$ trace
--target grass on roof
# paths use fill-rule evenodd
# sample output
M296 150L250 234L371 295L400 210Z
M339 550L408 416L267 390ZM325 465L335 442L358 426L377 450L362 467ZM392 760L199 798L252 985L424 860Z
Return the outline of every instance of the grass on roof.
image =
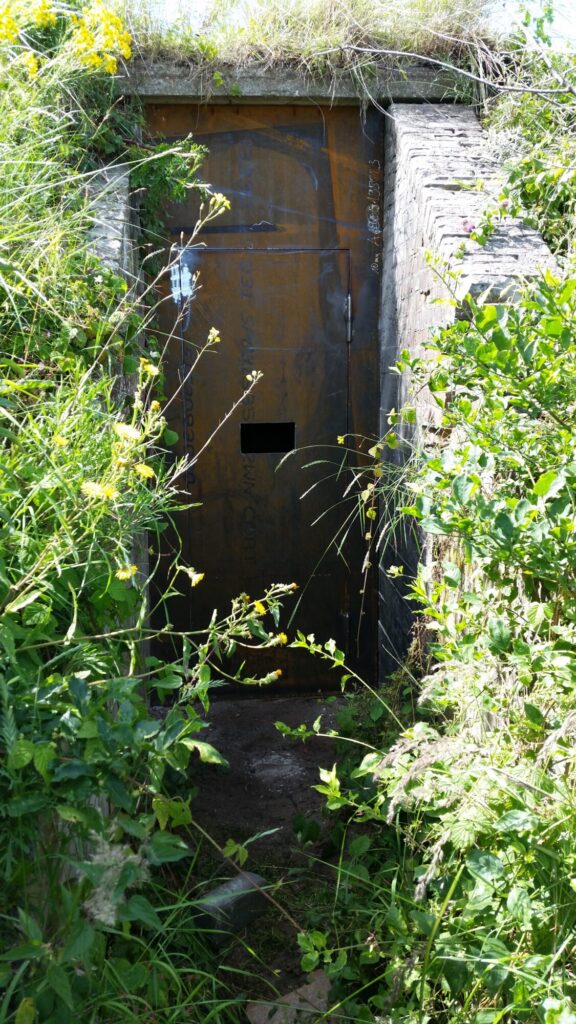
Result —
M199 15L192 10L189 0L169 0L170 22L165 21L163 0L116 0L116 6L134 35L136 52L146 59L184 61L202 68L294 65L306 72L335 72L378 61L377 50L417 53L423 57L447 58L457 61L490 36L489 16L494 0L213 0L207 13Z

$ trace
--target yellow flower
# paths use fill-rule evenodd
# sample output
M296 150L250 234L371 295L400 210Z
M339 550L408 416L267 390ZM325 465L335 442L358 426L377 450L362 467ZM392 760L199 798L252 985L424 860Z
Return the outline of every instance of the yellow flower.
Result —
M282 675L283 674L281 669L276 669L274 673L274 675L278 678L280 678Z
M141 434L132 426L122 422L115 423L113 428L115 432L122 440L131 441L141 441Z
M158 376L160 372L157 366L156 366L146 358L142 357L140 359L140 364L141 370L151 376Z
M28 51L21 54L18 61L26 70L30 79L34 79L37 75L40 67L39 61L33 52Z
M285 645L288 643L288 639L287 635L283 632L279 633L277 638L279 642L281 645Z
M0 42L14 42L18 36L18 27L15 20L9 12L11 7L7 4L0 7Z
M160 407L160 402L156 400L155 400L151 402L150 406L150 410L155 413L156 412L160 411L161 405Z
M81 486L81 492L86 496L90 498L95 498L112 499L118 497L118 492L112 485L91 481L86 481Z
M345 442L345 437L342 435L338 435L337 439L337 443L342 446Z
M54 25L57 21L57 17L55 12L48 0L40 0L33 9L32 16L35 24L42 28Z
M67 447L69 443L69 440L61 434L54 434L52 440L54 445L58 447L63 448Z
M103 54L101 58L101 63L103 70L107 73L112 75L116 74L117 70L117 59L113 56L109 54Z
M266 606L260 601L258 600L254 602L254 609L256 613L260 616L266 615Z
M191 586L195 587L205 578L205 573L197 572L192 572L190 576Z
M134 467L136 473L143 479L153 479L156 475L153 469L149 466L143 463L137 463Z
M84 66L112 74L117 72L117 54L127 59L131 56L131 38L119 17L107 9L101 0L95 0L92 4L83 8L81 17L74 21L74 31L71 37L71 45L79 60Z
M115 577L120 580L128 580L137 574L138 570L137 565L133 564L128 566L120 568L115 572Z

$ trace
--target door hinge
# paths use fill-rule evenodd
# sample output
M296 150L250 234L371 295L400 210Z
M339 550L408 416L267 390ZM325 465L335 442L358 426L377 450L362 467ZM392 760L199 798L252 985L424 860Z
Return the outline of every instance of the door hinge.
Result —
M351 344L352 340L352 297L350 291L346 297L345 307L346 327L346 336L347 344Z

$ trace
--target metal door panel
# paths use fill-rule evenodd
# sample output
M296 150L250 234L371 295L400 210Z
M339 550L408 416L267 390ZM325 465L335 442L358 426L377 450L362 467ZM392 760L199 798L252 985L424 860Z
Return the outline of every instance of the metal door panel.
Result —
M170 408L170 426L180 434L180 452L198 453L246 386L246 375L258 369L263 379L202 453L186 481L190 499L206 503L180 518L184 560L206 576L188 601L175 600L169 615L178 629L192 629L209 620L215 606L223 613L232 598L244 590L256 599L271 582L299 583L298 608L292 624L325 640L332 636L341 644L347 643L348 570L330 542L341 516L330 509L342 495L334 476L343 456L336 444L337 435L346 433L348 410L347 304L350 257L348 251L231 251L194 249L183 254L190 268L199 272L199 286L183 341L184 365L180 356L181 341L173 336L168 357L168 393L176 393L213 326L223 338L217 348L207 351ZM241 423L255 424L294 423L296 453L285 459L280 453L241 453ZM281 667L285 681L303 684L318 668L300 654L276 648L249 666L257 673ZM303 470L303 464L326 458L331 464ZM302 493L326 476L304 499Z
M297 446L328 441L327 453L339 464L344 450L335 444L338 434L373 438L378 428L378 308L381 262L382 119L376 111L300 104L268 105L239 102L227 104L157 104L147 108L150 130L168 141L192 135L209 150L201 172L205 182L230 197L231 209L204 228L199 239L208 247L199 257L200 288L193 305L194 323L186 337L200 344L212 325L222 331L220 351L206 353L197 381L205 381L187 396L188 440L196 452L212 426L237 398L248 372L259 368L265 374L253 397L219 435L236 455L241 423L295 423ZM172 619L198 625L211 604L223 609L223 596L247 589L253 597L260 584L286 578L285 569L291 560L290 578L300 576L305 547L307 576L353 506L350 495L343 505L344 477L299 500L315 476L329 475L328 469L299 470L305 455L290 459L275 473L279 458L263 454L242 457L240 476L230 460L207 450L190 481L193 497L219 509L215 517L233 533L236 569L231 570L228 559L214 559L214 568L184 607L174 608ZM326 610L317 636L334 636L365 677L374 679L376 593L373 579L363 580L365 542L358 518L348 538L349 572L331 550L315 571L317 604ZM170 243L185 244L198 217L199 195L192 189L183 202L167 204L164 213ZM208 544L196 509L181 523L194 567ZM299 669L299 681L306 686L334 686L338 681L325 665L308 659L312 666L308 680ZM341 293L352 294L353 344L346 345ZM178 386L179 345L170 341L168 395ZM274 497L273 514L256 521L258 487ZM175 309L168 299L163 308L159 333L167 338L174 329ZM333 501L341 504L316 526L308 526ZM318 611L313 602L307 623L303 603L301 624L309 630ZM180 432L181 408L173 401L174 428ZM294 491L281 483L294 469ZM280 549L274 526L282 524ZM348 611L350 615L350 643L346 643ZM345 368L347 394L341 406ZM294 411L293 394L298 393L300 406ZM234 348L242 331L239 356ZM321 425L324 408L328 430ZM363 458L350 457L351 467ZM236 523L237 508L245 510Z

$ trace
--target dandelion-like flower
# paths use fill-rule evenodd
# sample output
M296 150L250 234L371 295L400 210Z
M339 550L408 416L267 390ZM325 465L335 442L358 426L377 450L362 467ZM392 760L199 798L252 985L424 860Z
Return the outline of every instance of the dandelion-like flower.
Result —
M69 439L62 435L57 433L53 435L52 441L55 446L61 448L66 448L69 444Z
M140 365L142 372L143 372L150 376L158 376L160 372L159 368L146 358L142 357L140 360Z
M118 490L109 484L104 484L93 481L84 481L81 486L81 491L87 498L98 498L106 500L112 500L118 496Z
M261 601L257 600L254 603L254 609L256 613L260 616L266 615L266 607Z
M134 467L135 472L143 479L153 479L156 475L154 470L148 465L144 463L137 463Z
M128 580L134 577L138 573L138 568L136 564L131 564L131 565L119 568L115 573L115 577L120 580Z
M138 430L134 427L123 422L116 422L113 428L118 437L123 440L136 442L141 440L141 436Z

